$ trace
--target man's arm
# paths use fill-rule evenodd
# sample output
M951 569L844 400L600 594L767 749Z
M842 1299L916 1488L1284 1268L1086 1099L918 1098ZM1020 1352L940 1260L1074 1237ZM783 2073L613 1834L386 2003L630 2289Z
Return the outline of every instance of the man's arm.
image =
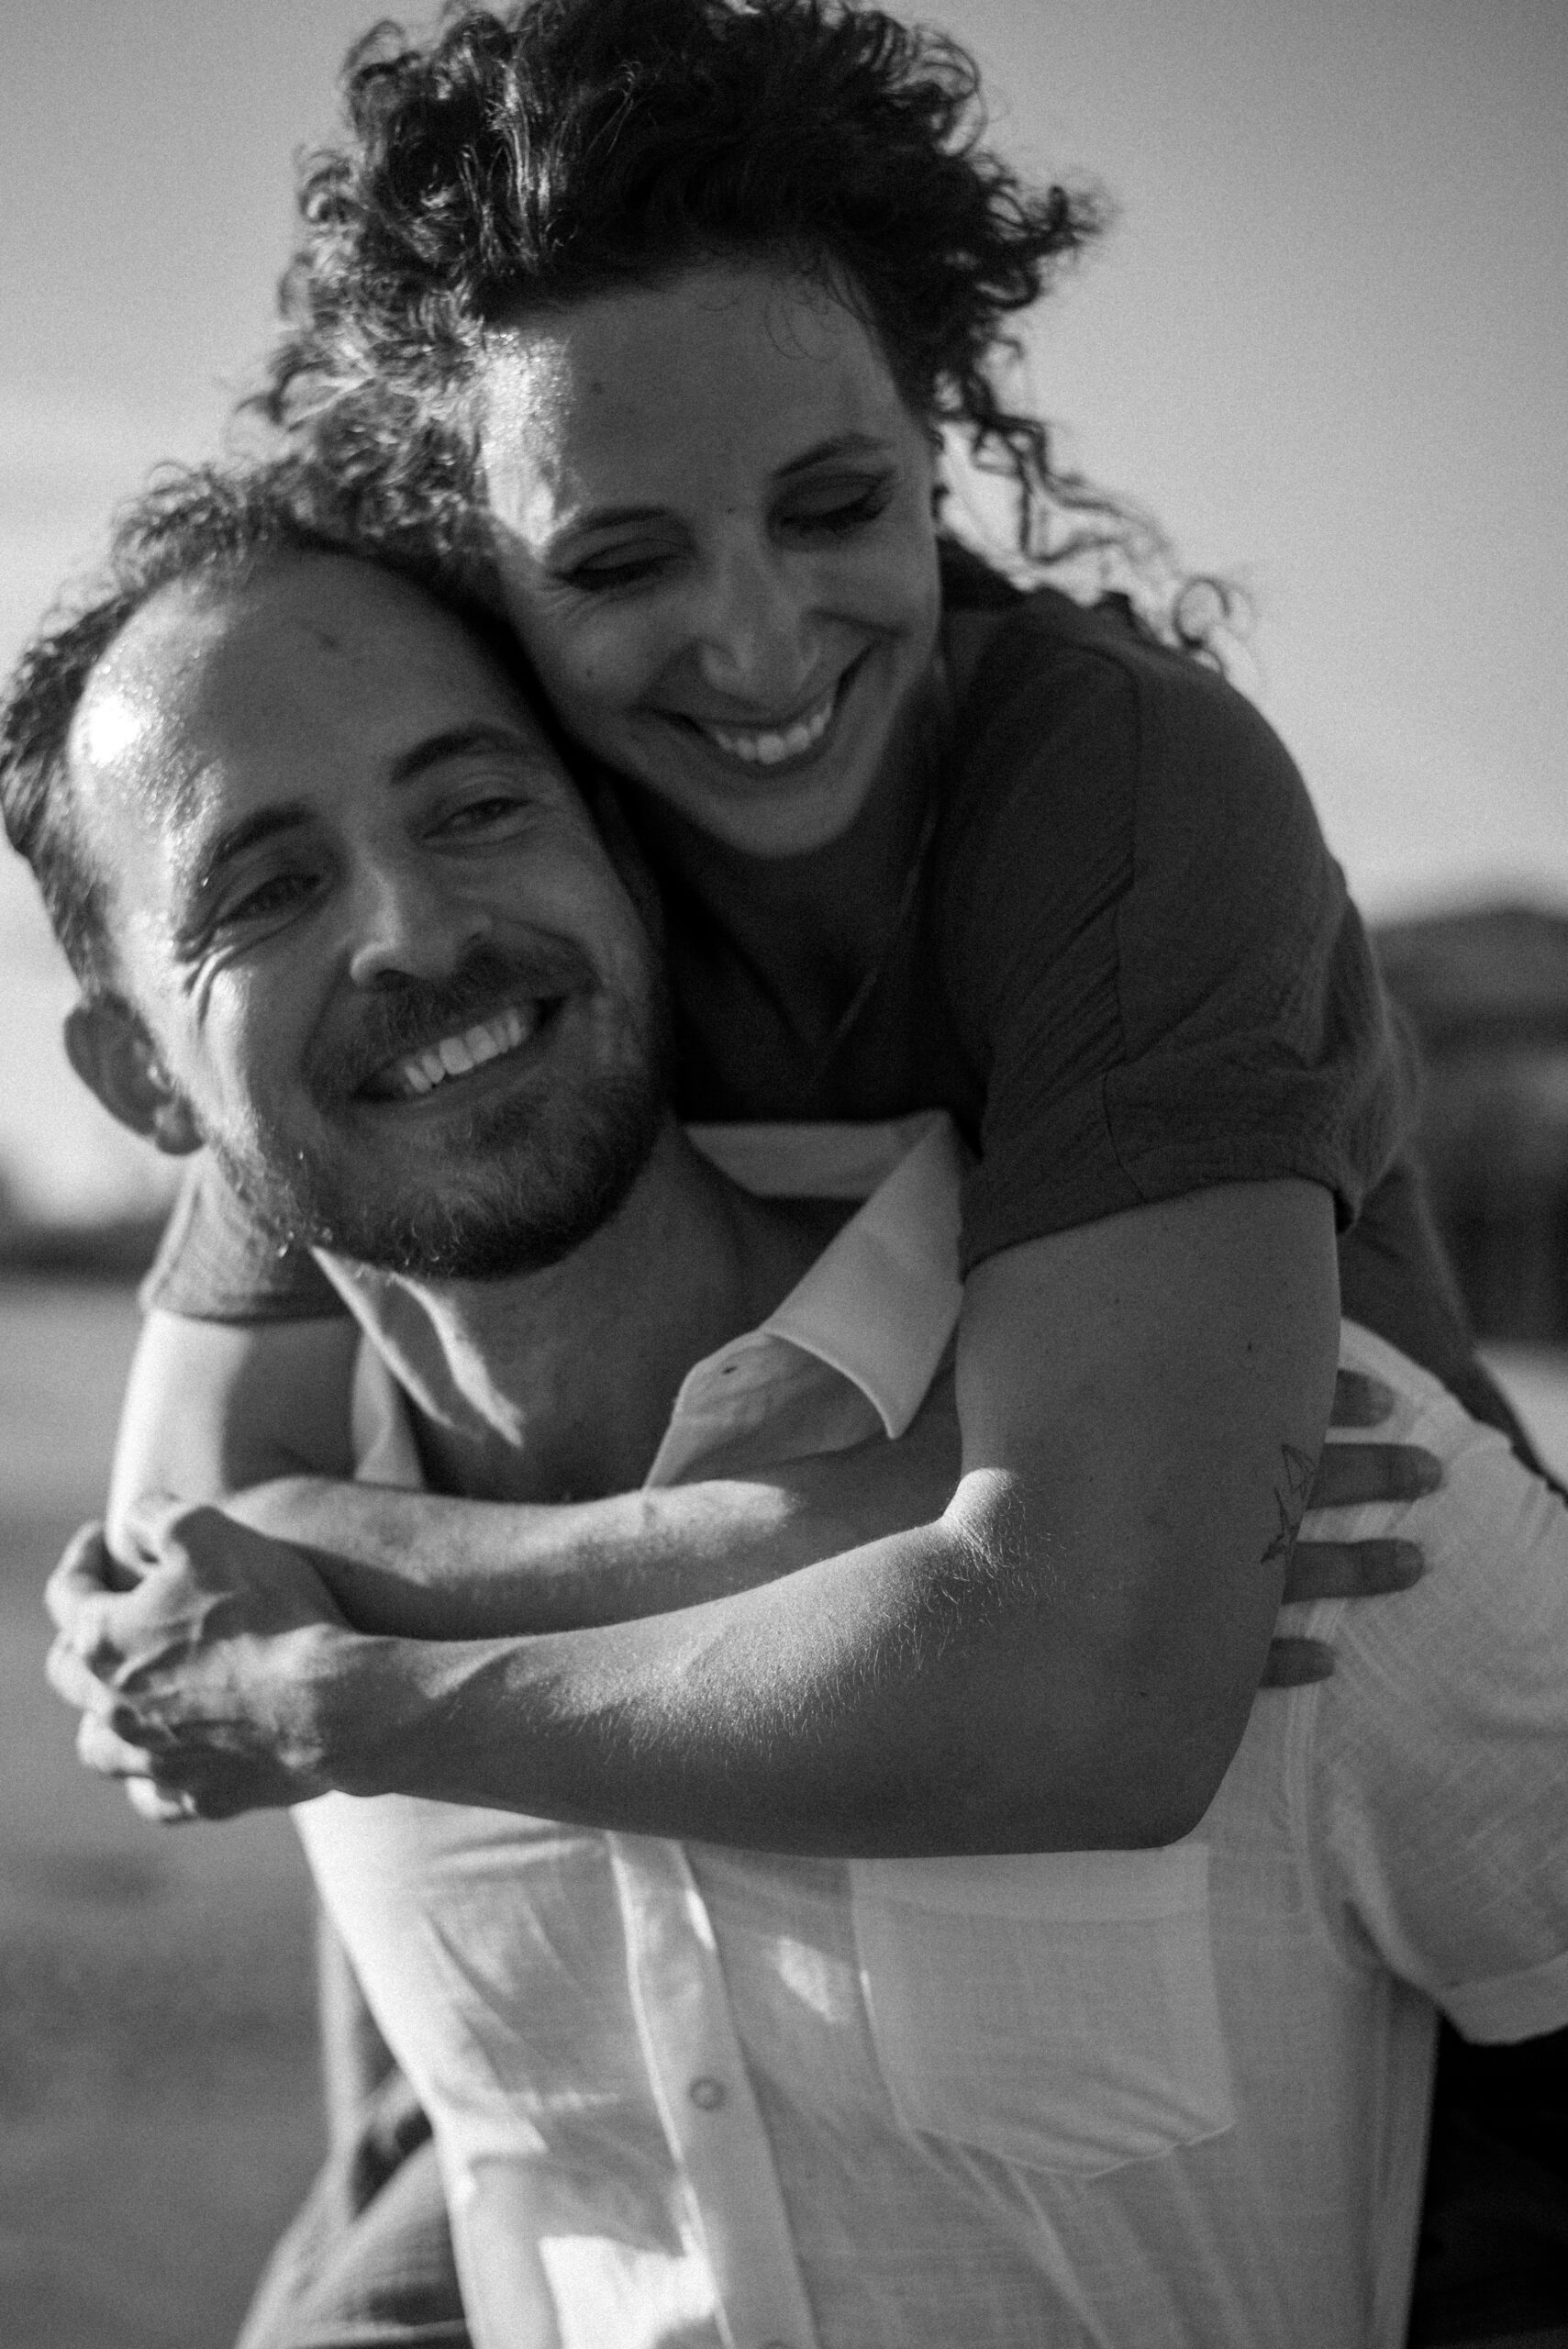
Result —
M628 1828L785 1849L878 1852L1071 1848L1153 1843L1185 1832L1206 1808L1239 1738L1256 1688L1332 1389L1339 1317L1329 1199L1316 1186L1287 1181L1202 1193L1034 1242L983 1264L969 1283L958 1353L962 1475L940 1519L733 1597L651 1619L522 1641L441 1643L361 1638L321 1621L250 1643L221 1553L238 1537L217 1519L191 1520L168 1545L172 1564L128 1600L96 1599L89 1630L67 1585L56 1598L69 1629L56 1679L75 1702L90 1701L105 1734L153 1749L160 1776L212 1813L284 1798L272 1758L251 1791L247 1770L270 1736L297 1755L295 1792L396 1790ZM306 1562L263 1543L282 1578ZM215 1613L233 1626L213 1642L201 1628Z

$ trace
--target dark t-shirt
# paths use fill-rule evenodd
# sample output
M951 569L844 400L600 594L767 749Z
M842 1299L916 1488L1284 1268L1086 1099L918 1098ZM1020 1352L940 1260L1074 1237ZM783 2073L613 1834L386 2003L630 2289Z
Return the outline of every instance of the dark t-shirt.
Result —
M1290 757L1254 707L1210 670L1147 639L1117 598L1087 610L1048 590L1018 598L979 566L956 554L947 561L948 609L997 607L984 651L963 694L917 886L868 998L825 1070L804 1065L788 1020L755 998L742 1019L724 966L726 941L689 887L671 881L670 958L679 1043L678 1108L691 1119L884 1118L933 1106L949 1108L980 1153L963 1201L963 1269L995 1251L1133 1206L1225 1182L1296 1175L1323 1183L1336 1199L1344 1305L1494 1420L1500 1400L1473 1365L1470 1338L1402 1146L1410 1113L1408 1062L1362 929ZM307 1252L280 1246L205 1162L181 1197L143 1299L194 1318L266 1322L342 1310Z

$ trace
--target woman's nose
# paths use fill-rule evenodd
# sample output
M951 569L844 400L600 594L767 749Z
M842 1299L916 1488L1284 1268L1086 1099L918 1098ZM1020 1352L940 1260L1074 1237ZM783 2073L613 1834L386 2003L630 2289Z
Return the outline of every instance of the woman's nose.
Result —
M488 909L437 867L431 870L415 856L382 865L367 876L356 895L354 936L350 957L350 975L355 985L371 986L389 978L415 979L439 985L455 975L474 948L491 935L492 920Z
M759 714L784 715L815 676L819 663L819 630L808 592L809 584L785 559L770 550L737 555L717 568L698 621L695 651L699 675L709 689L746 703Z

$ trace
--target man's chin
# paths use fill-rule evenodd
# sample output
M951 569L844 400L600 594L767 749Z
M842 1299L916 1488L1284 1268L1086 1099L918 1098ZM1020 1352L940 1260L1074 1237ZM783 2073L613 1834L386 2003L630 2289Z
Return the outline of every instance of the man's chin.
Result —
M430 1173L410 1165L397 1196L388 1196L385 1155L355 1176L349 1166L298 1152L285 1169L264 1168L214 1136L209 1142L231 1186L285 1246L317 1249L372 1268L433 1282L496 1280L546 1269L579 1247L616 1213L647 1163L665 1115L661 1087L632 1075L600 1092L592 1121L570 1120L556 1130L534 1114L518 1135L476 1128L466 1139L461 1164Z

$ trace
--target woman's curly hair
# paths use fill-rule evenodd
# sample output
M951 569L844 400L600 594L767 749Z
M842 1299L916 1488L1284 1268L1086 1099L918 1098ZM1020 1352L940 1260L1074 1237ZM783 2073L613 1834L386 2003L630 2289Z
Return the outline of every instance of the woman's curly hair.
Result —
M801 269L851 301L876 336L903 397L932 428L957 427L978 464L1011 484L1019 559L1049 567L1098 550L1147 579L1170 574L1162 540L1143 517L1054 464L1045 424L1006 405L998 376L1018 344L1009 326L1105 227L1108 206L1092 187L1031 189L985 144L977 65L953 40L845 0L527 0L504 12L455 5L423 44L384 23L355 46L344 71L348 137L306 162L300 192L302 237L281 289L284 326L251 407L328 469L371 542L419 542L482 588L489 567L474 389L485 332L517 309L558 307L619 285L656 282L700 262L765 258ZM1195 642L1207 631L1183 629L1180 600L1165 596L1162 632Z

